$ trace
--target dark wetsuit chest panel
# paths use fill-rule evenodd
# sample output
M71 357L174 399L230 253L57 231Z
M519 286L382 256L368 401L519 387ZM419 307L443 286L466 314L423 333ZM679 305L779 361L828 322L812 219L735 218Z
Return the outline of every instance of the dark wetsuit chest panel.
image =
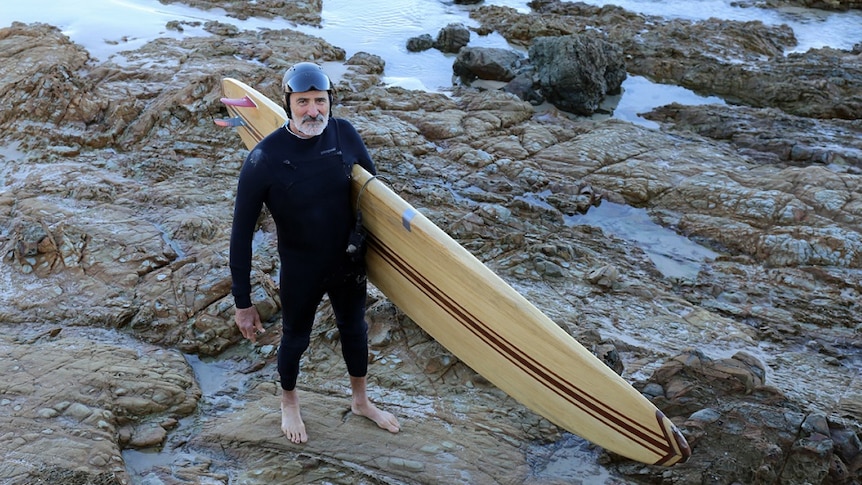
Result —
M279 230L279 242L282 249L292 252L314 252L329 253L334 250L340 252L344 250L352 216L350 201L350 179L349 168L342 159L339 152L327 157L297 161L285 161L273 164L274 180L265 201Z

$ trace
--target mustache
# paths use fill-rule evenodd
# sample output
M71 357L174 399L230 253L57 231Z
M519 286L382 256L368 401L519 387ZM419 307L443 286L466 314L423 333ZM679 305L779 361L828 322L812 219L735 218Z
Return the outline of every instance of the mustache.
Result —
M325 119L322 114L319 114L315 117L311 117L313 116L306 115L303 117L302 122L321 122L325 121Z

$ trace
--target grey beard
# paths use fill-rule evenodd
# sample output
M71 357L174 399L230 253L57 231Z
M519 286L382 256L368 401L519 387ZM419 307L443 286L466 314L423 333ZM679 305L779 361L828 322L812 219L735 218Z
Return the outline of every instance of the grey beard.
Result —
M317 136L323 133L323 132L328 125L328 117L320 115L316 118L304 117L301 122L296 125L297 130L308 136ZM313 123L313 121L318 121L318 123ZM308 122L312 121L312 123Z

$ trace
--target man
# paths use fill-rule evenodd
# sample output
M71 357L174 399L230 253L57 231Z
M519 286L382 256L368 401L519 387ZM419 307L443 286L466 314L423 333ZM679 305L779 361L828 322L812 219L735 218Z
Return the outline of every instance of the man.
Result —
M399 431L399 423L391 413L378 409L366 396L368 358L367 327L364 317L367 293L364 260L355 261L347 251L348 241L356 223L352 210L350 173L355 162L374 174L375 167L360 136L348 121L331 117L332 89L330 80L317 64L302 62L288 69L283 78L284 104L288 119L284 126L266 137L250 152L240 171L230 245L230 260L236 324L244 337L255 343L257 333L264 331L258 312L251 302L250 278L253 236L262 207L266 205L276 225L280 261L280 296L282 307L282 336L278 352L278 366L281 388L282 431L293 443L302 443L308 440L296 388L301 356L308 347L316 310L325 294L329 296L339 330L343 356L349 373L352 392L351 412L371 419L380 427L394 433Z

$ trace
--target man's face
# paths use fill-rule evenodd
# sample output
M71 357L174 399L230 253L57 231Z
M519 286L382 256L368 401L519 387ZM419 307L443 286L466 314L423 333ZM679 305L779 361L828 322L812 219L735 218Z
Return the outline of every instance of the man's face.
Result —
M293 93L289 93L289 105L291 113L291 126L302 135L306 135L310 137L320 135L326 127L328 122L330 107L329 95L327 91L307 91L309 92Z

